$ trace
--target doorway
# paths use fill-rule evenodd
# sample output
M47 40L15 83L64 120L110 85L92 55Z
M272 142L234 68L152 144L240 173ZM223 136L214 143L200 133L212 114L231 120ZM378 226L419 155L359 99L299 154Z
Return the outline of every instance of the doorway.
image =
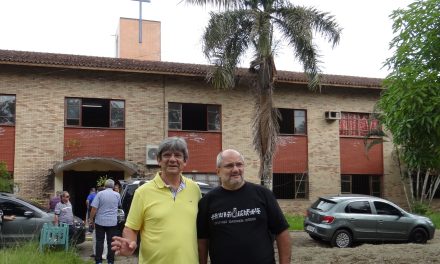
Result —
M86 204L85 202L91 188L95 187L98 179L103 176L107 176L108 179L112 179L116 182L124 179L124 171L64 171L63 184L63 190L68 191L70 195L70 201L72 205L73 209L73 214L85 220L86 216Z

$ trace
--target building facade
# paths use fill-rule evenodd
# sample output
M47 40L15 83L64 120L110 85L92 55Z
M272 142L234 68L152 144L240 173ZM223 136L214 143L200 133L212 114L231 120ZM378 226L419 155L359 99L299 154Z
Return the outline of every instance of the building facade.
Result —
M252 146L252 116L255 102L252 91L245 83L232 90L215 90L206 81L205 77L209 66L153 61L0 50L0 161L6 162L8 170L13 174L19 195L31 198L46 198L57 190L68 190L77 209L76 214L82 215L84 201L88 191L101 176L119 180L134 177L150 177L158 168L154 161L154 147L166 136L183 136L188 142L190 155L185 175L215 185L219 183L215 171L215 157L221 149L234 148L244 153L246 165L245 176L249 181L259 183L257 176L259 160ZM368 127L378 125L368 120L382 89L380 79L329 75L324 76L320 93L307 90L307 81L302 73L279 71L274 96L274 104L281 112L280 133L273 168L273 190L285 212L301 214L318 196L342 193L363 193L384 197L404 206L406 204L398 168L393 158L391 142L386 142L375 146L366 153L364 145L364 137ZM236 73L244 78L249 74L243 69Z

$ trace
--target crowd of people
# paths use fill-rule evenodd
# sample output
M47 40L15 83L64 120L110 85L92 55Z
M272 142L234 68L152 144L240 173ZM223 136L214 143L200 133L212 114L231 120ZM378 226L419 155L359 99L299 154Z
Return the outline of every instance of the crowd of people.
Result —
M91 188L85 202L87 210L86 213L86 222L88 222L88 232L92 234L93 253L91 257L95 258L96 263L101 263L104 258L110 264L114 263L114 251L109 250L112 237L118 235L117 222L117 211L121 206L121 201L119 191L119 184L115 184L115 180L109 179L105 181L104 186L98 188L98 193L95 188ZM69 238L71 241L74 236L74 218L72 205L70 202L70 194L66 191L61 192L57 191L55 195L49 200L49 211L54 213L54 225L61 223L67 224L69 228ZM1 212L2 220L13 220L14 216L4 216Z
M187 143L183 138L171 137L165 139L159 144L157 158L160 169L152 180L140 186L135 192L122 234L117 229L117 211L121 204L119 189L111 179L107 180L103 189L97 192L92 188L86 199L88 228L94 234L93 245L93 254L96 264L101 264L105 257L109 264L114 263L115 255L129 256L139 249L139 263L157 264L164 263L196 263L207 264L209 256L210 263L252 263L275 264L274 241L278 249L278 263L283 264L291 263L291 245L288 225L273 193L262 186L248 182L244 179L245 159L241 153L234 149L226 149L219 153L216 160L216 171L221 183L203 197L197 184L182 174L189 157ZM51 199L50 206L55 212L55 223L62 222L71 225L73 217L71 205L69 201L69 193L64 191L60 195L60 200Z

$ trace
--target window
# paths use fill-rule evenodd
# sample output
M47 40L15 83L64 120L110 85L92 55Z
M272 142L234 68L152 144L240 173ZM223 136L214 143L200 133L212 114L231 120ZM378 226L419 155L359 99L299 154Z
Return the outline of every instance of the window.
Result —
M76 98L66 98L66 125L69 126L92 127L119 128L123 128L125 125L125 102L121 100L95 99Z
M341 175L341 193L350 194L362 194L375 196L380 197L381 195L381 177L378 175Z
M195 104L187 103L168 103L168 128L172 130L182 130L205 131L221 131L221 119L220 106L216 105Z
M383 202L375 201L374 200L374 205L376 209L377 214L380 215L401 215L401 213L398 209L391 205Z
M317 209L321 211L325 212L329 210L335 206L336 204L336 202L329 200L327 200L323 198L320 198L312 204L311 208Z
M0 95L0 125L14 125L15 123L15 115L16 97L13 95Z
M367 113L356 113L342 112L340 123L340 135L349 136L366 136L370 130L379 128L379 123L377 119L371 119L371 114Z
M3 211L4 214L7 215L26 216L25 215L24 213L27 211L31 211L30 209L23 205L15 202L14 201L2 200L0 202L0 207Z
M370 205L368 201L357 201L351 203L346 206L345 211L346 213L365 214L371 214L371 210Z
M295 199L304 198L304 199L308 197L308 178L307 174L295 174L273 173L273 191L277 199Z
M280 116L279 120L278 121L280 128L280 134L298 134L305 135L307 130L306 129L306 111L304 110L299 110L279 108Z

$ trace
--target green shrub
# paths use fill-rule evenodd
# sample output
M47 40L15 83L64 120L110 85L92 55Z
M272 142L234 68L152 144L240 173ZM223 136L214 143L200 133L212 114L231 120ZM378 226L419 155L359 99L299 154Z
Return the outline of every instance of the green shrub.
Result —
M427 215L433 213L431 209L428 204L417 201L413 203L412 208L412 212L416 214L425 215Z
M1 192L5 192L12 193L13 191L13 179L9 172L7 170L6 162L0 161L0 190Z

